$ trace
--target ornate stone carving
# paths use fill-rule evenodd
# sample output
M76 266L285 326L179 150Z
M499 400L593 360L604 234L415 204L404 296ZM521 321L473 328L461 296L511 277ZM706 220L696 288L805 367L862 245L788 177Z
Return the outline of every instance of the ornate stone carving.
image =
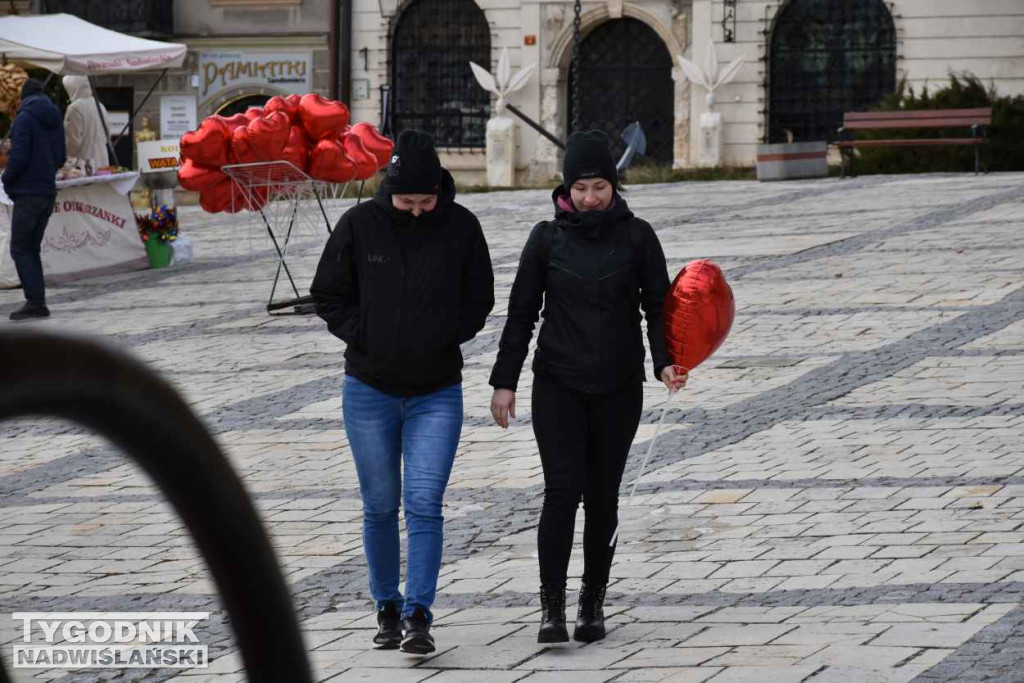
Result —
M674 114L674 143L673 147L674 167L681 168L688 165L690 157L690 85L688 80L680 76L675 77L674 93L675 97Z
M686 49L690 42L689 29L689 22L691 10L691 0L673 0L670 11L670 15L672 20L672 33L684 50Z
M565 25L566 15L565 5L561 4L548 4L544 6L544 18L545 44L547 44L556 37Z
M541 102L540 117L541 125L561 139L561 127L559 123L559 100L560 88L558 83L543 83L541 90ZM536 157L537 161L550 164L552 169L556 167L558 159L558 149L552 143L542 136L538 136Z

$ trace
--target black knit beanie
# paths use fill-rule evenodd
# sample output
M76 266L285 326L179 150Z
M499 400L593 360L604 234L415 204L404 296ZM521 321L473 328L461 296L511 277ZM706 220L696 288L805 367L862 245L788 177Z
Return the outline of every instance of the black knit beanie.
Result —
M426 133L413 130L406 130L401 133L394 148L392 159L386 171L388 187L393 194L439 194L441 189L442 169L434 144L434 138Z
M44 91L44 84L37 79L29 78L23 84L21 92L22 99L31 95L42 94Z
M598 129L589 131L572 133L567 142L563 166L564 186L567 192L578 179L603 178L613 184L617 184L618 176L615 163L610 150L610 141L606 134Z

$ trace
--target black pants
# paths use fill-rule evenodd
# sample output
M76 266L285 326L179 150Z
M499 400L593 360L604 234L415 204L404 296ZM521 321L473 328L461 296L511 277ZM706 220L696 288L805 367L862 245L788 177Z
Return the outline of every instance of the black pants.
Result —
M532 400L532 419L543 467L545 486L543 507L538 532L538 542L541 582L547 585L565 582L572 548L577 507L582 498L585 510L584 545L584 581L591 586L607 585L614 549L608 546L616 526L619 489L630 447L638 426L642 409L642 383L638 380L613 393L589 394L572 390L551 377L537 376L534 381Z
M12 216L10 251L27 301L37 303L45 303L44 275L41 260L41 245L46 227L53 210L55 198L51 196L39 195L22 195L15 198Z

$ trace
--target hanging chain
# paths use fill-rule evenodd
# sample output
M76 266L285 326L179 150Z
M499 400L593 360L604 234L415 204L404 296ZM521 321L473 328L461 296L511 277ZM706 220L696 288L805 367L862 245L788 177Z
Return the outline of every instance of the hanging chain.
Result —
M574 16L573 25L574 29L572 59L571 65L572 99L573 114L571 127L573 131L579 131L582 127L581 123L580 64L581 22L581 0L574 0Z

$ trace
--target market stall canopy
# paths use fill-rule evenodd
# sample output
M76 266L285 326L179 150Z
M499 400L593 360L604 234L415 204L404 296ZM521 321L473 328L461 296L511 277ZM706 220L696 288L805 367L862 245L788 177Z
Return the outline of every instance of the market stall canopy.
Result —
M93 76L180 67L184 61L188 49L185 45L138 38L106 29L69 14L0 17L0 51L8 60L47 69L55 73Z

